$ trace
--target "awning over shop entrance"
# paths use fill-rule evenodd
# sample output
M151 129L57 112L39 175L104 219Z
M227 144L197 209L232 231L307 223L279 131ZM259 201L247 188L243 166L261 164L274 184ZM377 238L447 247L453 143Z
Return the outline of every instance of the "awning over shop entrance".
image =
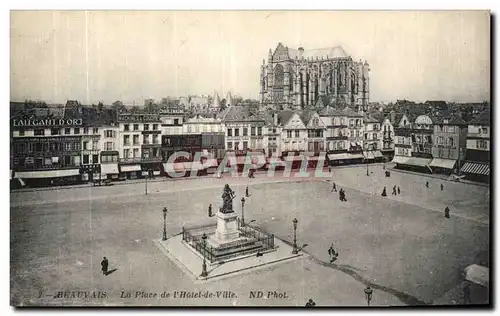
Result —
M328 159L333 161L334 160L343 160L350 159L350 157L348 153L341 153L337 154L330 154L328 155Z
M121 165L120 168L121 172L131 172L140 171L142 170L140 165Z
M374 154L372 152L368 151L364 151L363 154L364 158L368 160L372 160L375 159Z
M407 160L408 162L409 157L405 156L394 156L393 160L392 161L393 163L402 164L406 164Z
M424 167L428 166L432 159L421 158L415 157L410 157L405 164L415 166Z
M112 174L119 174L119 171L118 164L114 164L112 163L108 164L104 163L105 164L101 164L101 172L103 175Z
M53 178L62 177L75 176L80 175L80 173L79 169L66 169L62 170L57 170L37 171L15 172L15 178L22 178L26 179L35 178Z
M466 162L461 169L461 171L467 173L471 174L484 175L489 175L490 173L490 168L489 164L481 163L480 163Z
M432 167L436 167L449 169L453 169L456 163L456 160L449 159L435 158L431 161L430 166Z
M375 158L382 158L384 157L382 153L379 151L374 151L373 153Z

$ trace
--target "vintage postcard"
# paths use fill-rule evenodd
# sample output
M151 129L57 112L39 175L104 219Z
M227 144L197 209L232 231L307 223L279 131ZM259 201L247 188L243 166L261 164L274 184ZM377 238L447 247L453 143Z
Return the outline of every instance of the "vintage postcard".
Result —
M490 246L491 112L490 11L12 11L10 17L10 296L11 306L152 306L315 307L490 306Z

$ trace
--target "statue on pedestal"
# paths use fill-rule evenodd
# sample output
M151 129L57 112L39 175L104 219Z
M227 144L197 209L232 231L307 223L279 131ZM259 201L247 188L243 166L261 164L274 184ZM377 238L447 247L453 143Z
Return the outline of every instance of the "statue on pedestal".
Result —
M223 190L222 198L223 200L223 205L220 210L221 213L225 214L234 212L233 207L233 200L235 197L235 192L230 188L228 184L226 184Z

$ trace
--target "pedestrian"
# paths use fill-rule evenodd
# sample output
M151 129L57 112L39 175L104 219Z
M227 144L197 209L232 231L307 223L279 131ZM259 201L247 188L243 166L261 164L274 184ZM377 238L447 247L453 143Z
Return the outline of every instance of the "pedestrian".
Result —
M450 213L450 210L448 206L445 208L445 218L450 218L449 211Z
M443 184L440 185L441 191L445 190L444 189L444 188Z
M101 262L101 268L103 275L107 275L108 273L108 265L109 263L107 258L105 256Z
M311 299L309 299L305 306L308 307L313 307L317 304Z
M398 185L397 190L398 194L401 194L401 191L399 186Z
M464 304L469 304L471 303L471 299L470 294L471 294L470 283L467 282L464 287L463 289L464 299Z
M328 251L330 258L330 263L334 262L337 258L338 257L338 253L334 250L333 243L332 243Z
M213 216L212 211L212 205L210 204L208 208L208 216L211 217Z
M395 184L393 187L392 195L397 195L396 186Z
M383 191L381 195L381 196L386 197L387 196L386 192L386 188L384 185Z
M333 184L331 192L337 192L336 185L334 181Z
M343 189L341 188L339 192L339 200L342 201L343 201Z
M429 182L427 180L426 185L427 189L429 186Z
M246 190L245 193L246 197L250 197L249 196L248 186L246 186Z

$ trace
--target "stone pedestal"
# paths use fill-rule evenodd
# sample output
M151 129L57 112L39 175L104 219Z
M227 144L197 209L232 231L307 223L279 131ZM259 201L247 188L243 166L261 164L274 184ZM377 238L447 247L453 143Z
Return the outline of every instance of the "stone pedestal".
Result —
M237 219L237 214L233 212L225 214L218 211L216 215L217 219L217 228L215 233L215 237L217 241L222 243L227 242L233 241L239 238L239 235Z

